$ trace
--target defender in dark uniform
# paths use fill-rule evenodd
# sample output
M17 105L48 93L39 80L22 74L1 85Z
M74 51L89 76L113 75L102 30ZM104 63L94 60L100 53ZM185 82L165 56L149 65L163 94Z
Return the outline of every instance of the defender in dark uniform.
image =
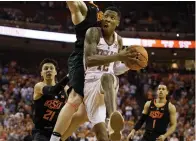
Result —
M49 140L56 122L58 115L61 109L64 105L66 98L66 94L63 89L59 94L55 93L54 93L50 95L43 95L40 99L36 100L34 100L34 108L35 112L34 115L35 115L33 120L35 125L35 129L33 130L34 136L34 140L44 140ZM40 136L42 133L43 137Z
M53 134L50 141L58 141L61 139L60 138L67 129L72 119L72 115L78 110L81 114L81 121L87 120L87 116L85 108L82 102L83 102L83 98L84 94L83 95L84 81L84 69L83 60L84 44L85 36L87 29L94 26L98 26L98 24L102 17L102 13L95 4L91 2L75 1L67 1L67 4L71 13L72 21L75 26L76 38L77 38L74 49L70 56L68 60L68 67L70 84L72 88L72 90L70 94L69 95L68 100L64 107L62 109L58 117L54 130ZM73 128L76 128L78 125L75 124Z
M54 60L50 59L45 59L41 62L40 66L41 70L41 75L43 78L43 82L40 82L35 85L34 90L33 101L34 117L33 119L35 126L32 132L33 136L33 141L49 141L51 135L57 119L59 113L63 106L64 106L67 96L65 92L64 88L68 82L68 77L66 76L60 81L57 84L55 81L55 77L57 74L56 70L57 64Z
M167 140L167 137L173 133L175 131L176 127L176 109L174 105L172 104L167 100L166 99L167 94L168 96L168 91L166 86L164 85L159 85L157 90L158 98L151 101L146 102L142 115L140 119L136 124L134 128L131 132L128 137L128 139L132 139L134 137L135 131L139 130L142 126L145 121L146 124L145 129L145 133L143 136L142 141L163 141ZM170 122L170 126L168 130L167 131L168 125Z
M101 19L101 15L102 13L95 4L94 4L90 2L86 2L87 13L85 19L80 23L75 25L75 29L77 41L75 43L74 49L70 56L68 60L68 64L69 74L70 83L72 87L76 93L83 97L84 96L83 92L84 84L84 70L83 61L84 43L86 31L91 27L96 27L100 24L98 24Z

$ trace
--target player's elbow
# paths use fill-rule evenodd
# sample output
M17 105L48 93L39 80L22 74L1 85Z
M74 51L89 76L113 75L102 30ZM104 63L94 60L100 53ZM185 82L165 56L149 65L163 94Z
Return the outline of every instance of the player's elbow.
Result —
M173 126L174 130L176 129L177 125L177 124L176 122Z
M176 129L177 125L177 123L173 123L172 125L171 123L171 128L173 129L173 133Z
M92 57L88 56L90 57L87 57L85 61L86 67L92 67L93 65L93 61Z
M74 13L80 10L79 6L78 1L66 1L67 4L72 14L73 13Z

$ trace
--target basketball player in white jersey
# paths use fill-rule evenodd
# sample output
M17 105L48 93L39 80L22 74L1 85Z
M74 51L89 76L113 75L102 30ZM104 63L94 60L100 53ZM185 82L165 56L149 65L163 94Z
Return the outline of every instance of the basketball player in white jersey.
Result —
M114 7L108 7L104 13L103 20L102 18L101 28L93 27L88 29L85 37L84 48L84 65L86 69L85 73L84 96L84 101L86 108L87 113L89 120L93 125L94 130L98 141L107 141L109 140L105 124L106 114L106 108L110 118L109 123L109 136L111 140L121 140L121 131L124 125L124 120L121 114L117 110L116 98L118 87L119 86L117 77L114 75L119 75L124 73L129 70L121 61L127 61L131 59L136 62L134 58L138 55L134 49L130 50L122 50L122 41L121 37L116 34L115 30L120 22L120 13L118 9Z

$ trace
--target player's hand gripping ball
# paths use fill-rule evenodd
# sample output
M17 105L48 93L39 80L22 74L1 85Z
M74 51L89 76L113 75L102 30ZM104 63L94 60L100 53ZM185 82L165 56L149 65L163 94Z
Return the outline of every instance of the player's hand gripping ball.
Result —
M138 53L137 56L132 59L128 60L130 61L124 62L127 67L131 69L129 70L138 70L142 69L146 67L148 63L148 54L146 50L143 46L133 45L130 46L126 49L131 50L131 48L133 49Z

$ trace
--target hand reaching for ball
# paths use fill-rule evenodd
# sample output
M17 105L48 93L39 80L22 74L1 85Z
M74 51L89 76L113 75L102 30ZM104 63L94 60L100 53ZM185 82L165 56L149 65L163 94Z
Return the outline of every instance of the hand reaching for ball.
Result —
M132 70L139 70L146 67L148 63L148 54L145 48L141 46L136 45L132 45L125 49L120 52L122 56L121 55L122 59L121 61L123 61L127 67L128 67Z
M131 60L134 61L138 61L136 59L138 55L138 53L136 49L135 48L131 48L131 49L126 48L124 49L121 51L120 50L119 56L119 60L123 62L127 62Z

